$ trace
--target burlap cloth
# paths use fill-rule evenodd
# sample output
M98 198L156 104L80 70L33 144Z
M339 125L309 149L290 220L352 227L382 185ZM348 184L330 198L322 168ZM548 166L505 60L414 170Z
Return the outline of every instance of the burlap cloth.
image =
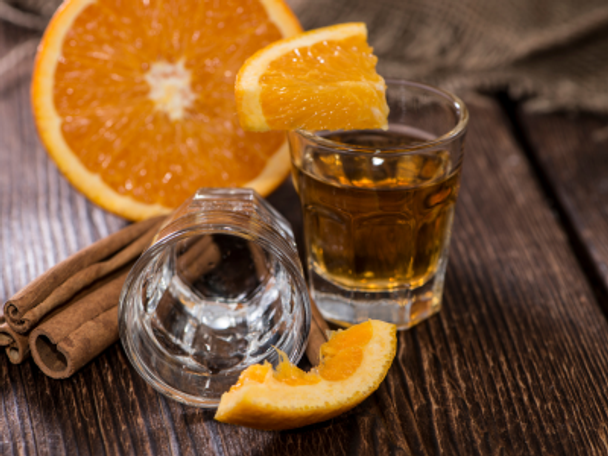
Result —
M608 0L289 0L291 5L306 29L350 21L364 21L369 25L370 41L380 59L379 70L385 76L393 76L432 83L461 94L467 91L493 92L507 90L511 96L524 102L526 109L539 111L580 110L608 113ZM0 0L0 17L33 28L43 29L45 21L60 2L56 0ZM33 51L28 48L21 52L27 55ZM3 66L0 60L0 76Z

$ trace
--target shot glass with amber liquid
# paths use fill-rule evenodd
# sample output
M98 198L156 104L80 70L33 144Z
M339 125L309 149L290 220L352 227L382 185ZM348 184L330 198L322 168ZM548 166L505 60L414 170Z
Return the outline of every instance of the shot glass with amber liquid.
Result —
M387 99L390 109L388 130L293 132L289 134L294 182L302 204L310 290L325 319L346 326L372 318L392 322L402 329L408 328L440 311L454 211L459 189L468 112L461 100L448 92L419 83L388 80Z

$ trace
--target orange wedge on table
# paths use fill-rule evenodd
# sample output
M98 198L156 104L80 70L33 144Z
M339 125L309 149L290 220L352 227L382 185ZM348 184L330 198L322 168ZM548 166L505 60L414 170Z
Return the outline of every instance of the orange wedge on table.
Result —
M243 62L256 51L274 41L300 33L302 27L282 0L225 0L213 2L194 0L169 1L67 0L54 16L40 45L32 83L33 111L41 138L49 153L69 181L95 203L130 220L143 219L176 207L202 186L248 186L265 195L277 186L289 172L289 159L284 134L275 132L262 134L244 132L238 123L234 95L234 79Z
M245 129L253 131L284 130L340 130L387 128L388 108L385 95L386 85L375 69L377 60L367 42L367 31L364 23L348 23L318 29L276 42L259 51L247 60L238 74L235 89L240 121Z
M321 365L308 374L283 359L275 371L269 364L251 366L242 373L236 385L223 395L215 417L219 421L266 430L279 430L295 428L327 420L336 416L356 406L376 390L388 372L396 352L396 326L382 321L370 320L334 334L330 340L321 347Z

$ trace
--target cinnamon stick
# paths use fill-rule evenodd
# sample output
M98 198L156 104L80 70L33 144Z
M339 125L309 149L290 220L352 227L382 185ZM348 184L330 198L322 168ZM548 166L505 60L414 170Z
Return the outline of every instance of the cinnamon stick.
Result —
M132 262L117 272L115 271L84 290L68 302L54 315L48 316L36 327L31 332L29 339L32 357L36 363L46 375L57 379L68 378L74 373L119 339L118 322L118 304L123 285ZM185 272L196 275L205 272L205 268L211 268L219 259L219 249L212 241L212 236L207 236L192 244L177 262L186 266ZM144 239L151 240L155 233L147 232L141 237L115 256L126 256L125 252L134 245L142 244Z
M157 217L127 227L101 240L82 250L50 269L21 290L7 302L4 307L5 318L13 330L24 335L42 319L47 314L73 297L76 293L99 279L120 268L136 258L149 245L165 217Z
M118 339L118 319L110 317L112 308L117 307L120 293L127 274L136 259L150 243L165 217L157 217L127 227L93 244L68 258L39 277L20 291L4 305L4 322L0 326L0 345L4 346L10 361L16 364L23 362L30 354L35 355L37 343L44 356L34 356L34 360L46 374L56 378L66 378ZM47 352L53 352L53 343L48 340L63 344L64 350L55 349L55 358L65 361L66 369L60 370ZM36 329L40 329L41 338L32 337ZM54 366L49 369L45 363Z
M198 238L194 237L188 240L184 247L185 247L178 259L178 269L184 269L186 268L200 257L207 249L210 244L214 243L212 235L204 235Z
M0 347L4 347L7 355L11 363L15 364L19 364L29 357L30 353L28 338L27 336L23 336L12 329L5 320L3 315L0 315Z
M118 341L118 303L120 295L128 270L126 270L117 277L67 306L65 309L32 330L29 339L30 349L35 362L46 375L56 379L67 378L98 355L109 346Z
M214 241L212 235L205 235L192 244L177 260L177 269L182 278L188 282L192 283L208 272L215 268L221 257L220 249Z

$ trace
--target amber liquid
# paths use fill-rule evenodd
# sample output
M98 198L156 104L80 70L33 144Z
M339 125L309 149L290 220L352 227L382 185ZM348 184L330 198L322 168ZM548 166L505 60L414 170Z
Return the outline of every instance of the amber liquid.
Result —
M426 155L402 155L397 159L372 158L371 160L332 154L317 158L301 168L294 167L294 180L302 202L310 266L317 274L342 287L364 291L386 290L400 287L417 288L433 277L440 259L445 253L450 234L452 217L459 187L460 167L453 168L447 151L437 151ZM420 142L421 137L410 134L349 132L338 134L328 138L338 142L374 146L400 145L405 146Z

